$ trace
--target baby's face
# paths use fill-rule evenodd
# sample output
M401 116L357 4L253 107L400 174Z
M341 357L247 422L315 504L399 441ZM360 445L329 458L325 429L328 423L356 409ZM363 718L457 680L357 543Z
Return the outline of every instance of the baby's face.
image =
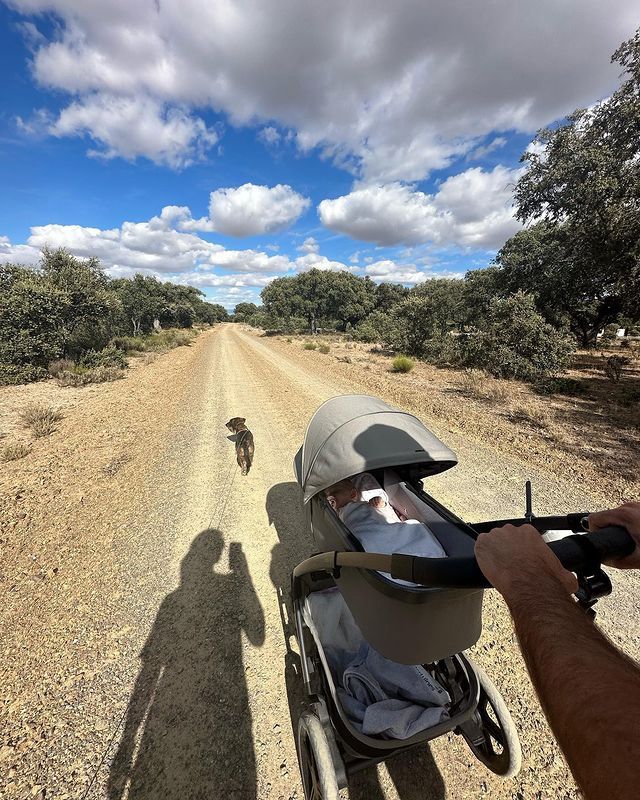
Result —
M334 510L338 510L357 499L357 492L354 486L347 486L328 489L324 491L329 503Z

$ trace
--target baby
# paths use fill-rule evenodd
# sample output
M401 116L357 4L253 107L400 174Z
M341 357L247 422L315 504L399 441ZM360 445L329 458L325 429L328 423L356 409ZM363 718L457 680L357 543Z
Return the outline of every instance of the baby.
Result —
M414 519L400 520L386 498L386 493L378 488L368 502L361 499L361 495L353 481L345 478L324 491L329 503L352 533L357 537L366 552L390 553L397 552L426 557L445 557L446 553L435 536L425 524ZM369 490L362 489L362 494L367 494ZM398 580L399 584L408 582Z
M400 521L396 513L390 505L386 494L382 489L371 486L371 488L361 481L360 491L351 479L344 479L325 490L325 494L331 507L338 512L350 503L355 502L366 502L380 513L385 520L390 523L395 523Z

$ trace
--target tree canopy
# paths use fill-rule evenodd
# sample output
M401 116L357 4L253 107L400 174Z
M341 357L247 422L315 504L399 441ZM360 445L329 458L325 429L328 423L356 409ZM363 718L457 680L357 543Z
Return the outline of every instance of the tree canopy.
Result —
M265 310L277 317L301 317L307 320L311 330L314 331L320 321L338 321L344 329L348 324L353 326L366 317L375 307L376 285L368 279L359 278L347 272L312 269L295 276L277 278L262 290L261 296Z
M535 293L540 309L549 317L566 318L585 344L594 341L598 329L624 312L637 320L640 312L640 30L614 53L612 61L622 66L621 85L609 98L591 108L575 110L564 124L539 131L531 147L521 158L528 166L515 187L516 214L521 221L533 224L507 242L495 260L509 289L521 288Z

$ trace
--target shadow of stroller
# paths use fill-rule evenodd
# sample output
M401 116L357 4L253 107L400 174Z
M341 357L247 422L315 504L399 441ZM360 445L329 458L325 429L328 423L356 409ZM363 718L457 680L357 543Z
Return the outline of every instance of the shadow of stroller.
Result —
M297 722L306 700L303 689L299 655L290 646L291 637L295 634L293 611L289 598L291 574L294 567L318 549L309 530L302 507L302 496L300 487L295 481L274 485L267 494L266 508L270 525L274 526L279 540L272 550L270 573L271 579L277 591L287 651L285 659L285 675L293 735L297 735ZM399 797L403 800L443 800L445 793L444 782L432 756L428 744L417 749L389 758L386 765ZM375 767L356 774L349 781L349 800L383 800L384 795Z
M249 703L242 658L242 631L253 645L260 646L264 643L264 615L253 587L241 545L233 542L229 550L229 574L214 572L214 566L222 556L224 541L219 530L203 530L195 539L181 563L181 585L164 599L141 655L143 663L130 700L124 729L110 772L108 795L111 800L127 797L133 800L182 800L187 797L256 798L257 782Z

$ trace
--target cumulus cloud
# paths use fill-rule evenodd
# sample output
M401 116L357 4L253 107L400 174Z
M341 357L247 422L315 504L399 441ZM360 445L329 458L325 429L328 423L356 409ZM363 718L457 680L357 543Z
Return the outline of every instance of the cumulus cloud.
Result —
M242 0L232 4L193 0L164 0L158 3L105 3L100 0L12 0L12 5L26 15L52 11L60 24L51 27L46 43L31 35L34 73L41 85L69 93L74 99L58 130L76 134L82 130L102 142L106 153L132 152L120 134L112 129L101 110L105 105L145 100L158 103L165 112L147 112L153 129L161 132L170 161L190 160L207 134L192 117L171 120L172 109L208 107L226 114L232 124L257 125L293 130L301 150L319 146L327 156L371 182L421 179L430 171L469 151L493 131L532 131L606 95L617 82L617 68L609 63L610 54L638 25L635 0L582 0L577 14L575 4L543 0L525 10L508 0L486 4L481 14L460 13L459 5L445 2L389 4L359 0L301 4L278 0L263 4ZM153 152L153 134L136 138L135 152ZM163 132L172 123L179 131L179 147L170 148ZM181 146L189 154L185 157L176 155Z
M160 214L145 222L123 222L120 227L109 229L72 225L51 224L32 227L27 243L23 245L12 245L6 237L0 238L0 261L9 262L36 263L41 249L46 246L53 248L64 247L78 257L97 257L108 271L115 275L130 275L137 271L164 276L189 274L196 270L213 272L216 268L238 274L256 275L282 273L292 268L293 264L286 256L272 255L256 250L229 250L219 244L210 242L192 233L176 229L191 216L188 207L166 206Z
M404 244L409 245L432 243L443 246L472 247L495 250L520 227L513 216L512 199L513 185L522 171L498 166L489 172L476 167L444 180L435 194L427 194L400 183L359 188L340 198L323 200L318 207L319 216L325 226L356 239L373 242L385 246Z
M427 279L428 275L424 272L419 270L414 264L408 264L400 265L391 260L381 260L370 264L364 269L363 274L378 283L387 282L401 283L410 285L414 285Z
M354 269L341 262L332 260L320 254L312 252L297 258L294 263L295 269L299 272L304 272L314 269L332 271L354 271Z
M217 143L219 137L215 130L207 127L203 120L190 114L184 108L168 107L153 99L143 96L125 97L101 93L76 101L64 109L49 129L54 136L88 136L99 145L97 149L93 148L88 151L91 156L109 159L120 156L131 161L142 155L156 163L179 169L204 159L207 150Z
M298 251L306 254L309 253L319 253L319 245L314 237L307 237L301 245L297 249Z
M310 205L310 200L302 196L287 185L279 184L273 187L248 183L236 188L222 188L210 193L209 218L183 222L183 229L205 230L214 231L236 237L243 237L276 232L291 226Z

